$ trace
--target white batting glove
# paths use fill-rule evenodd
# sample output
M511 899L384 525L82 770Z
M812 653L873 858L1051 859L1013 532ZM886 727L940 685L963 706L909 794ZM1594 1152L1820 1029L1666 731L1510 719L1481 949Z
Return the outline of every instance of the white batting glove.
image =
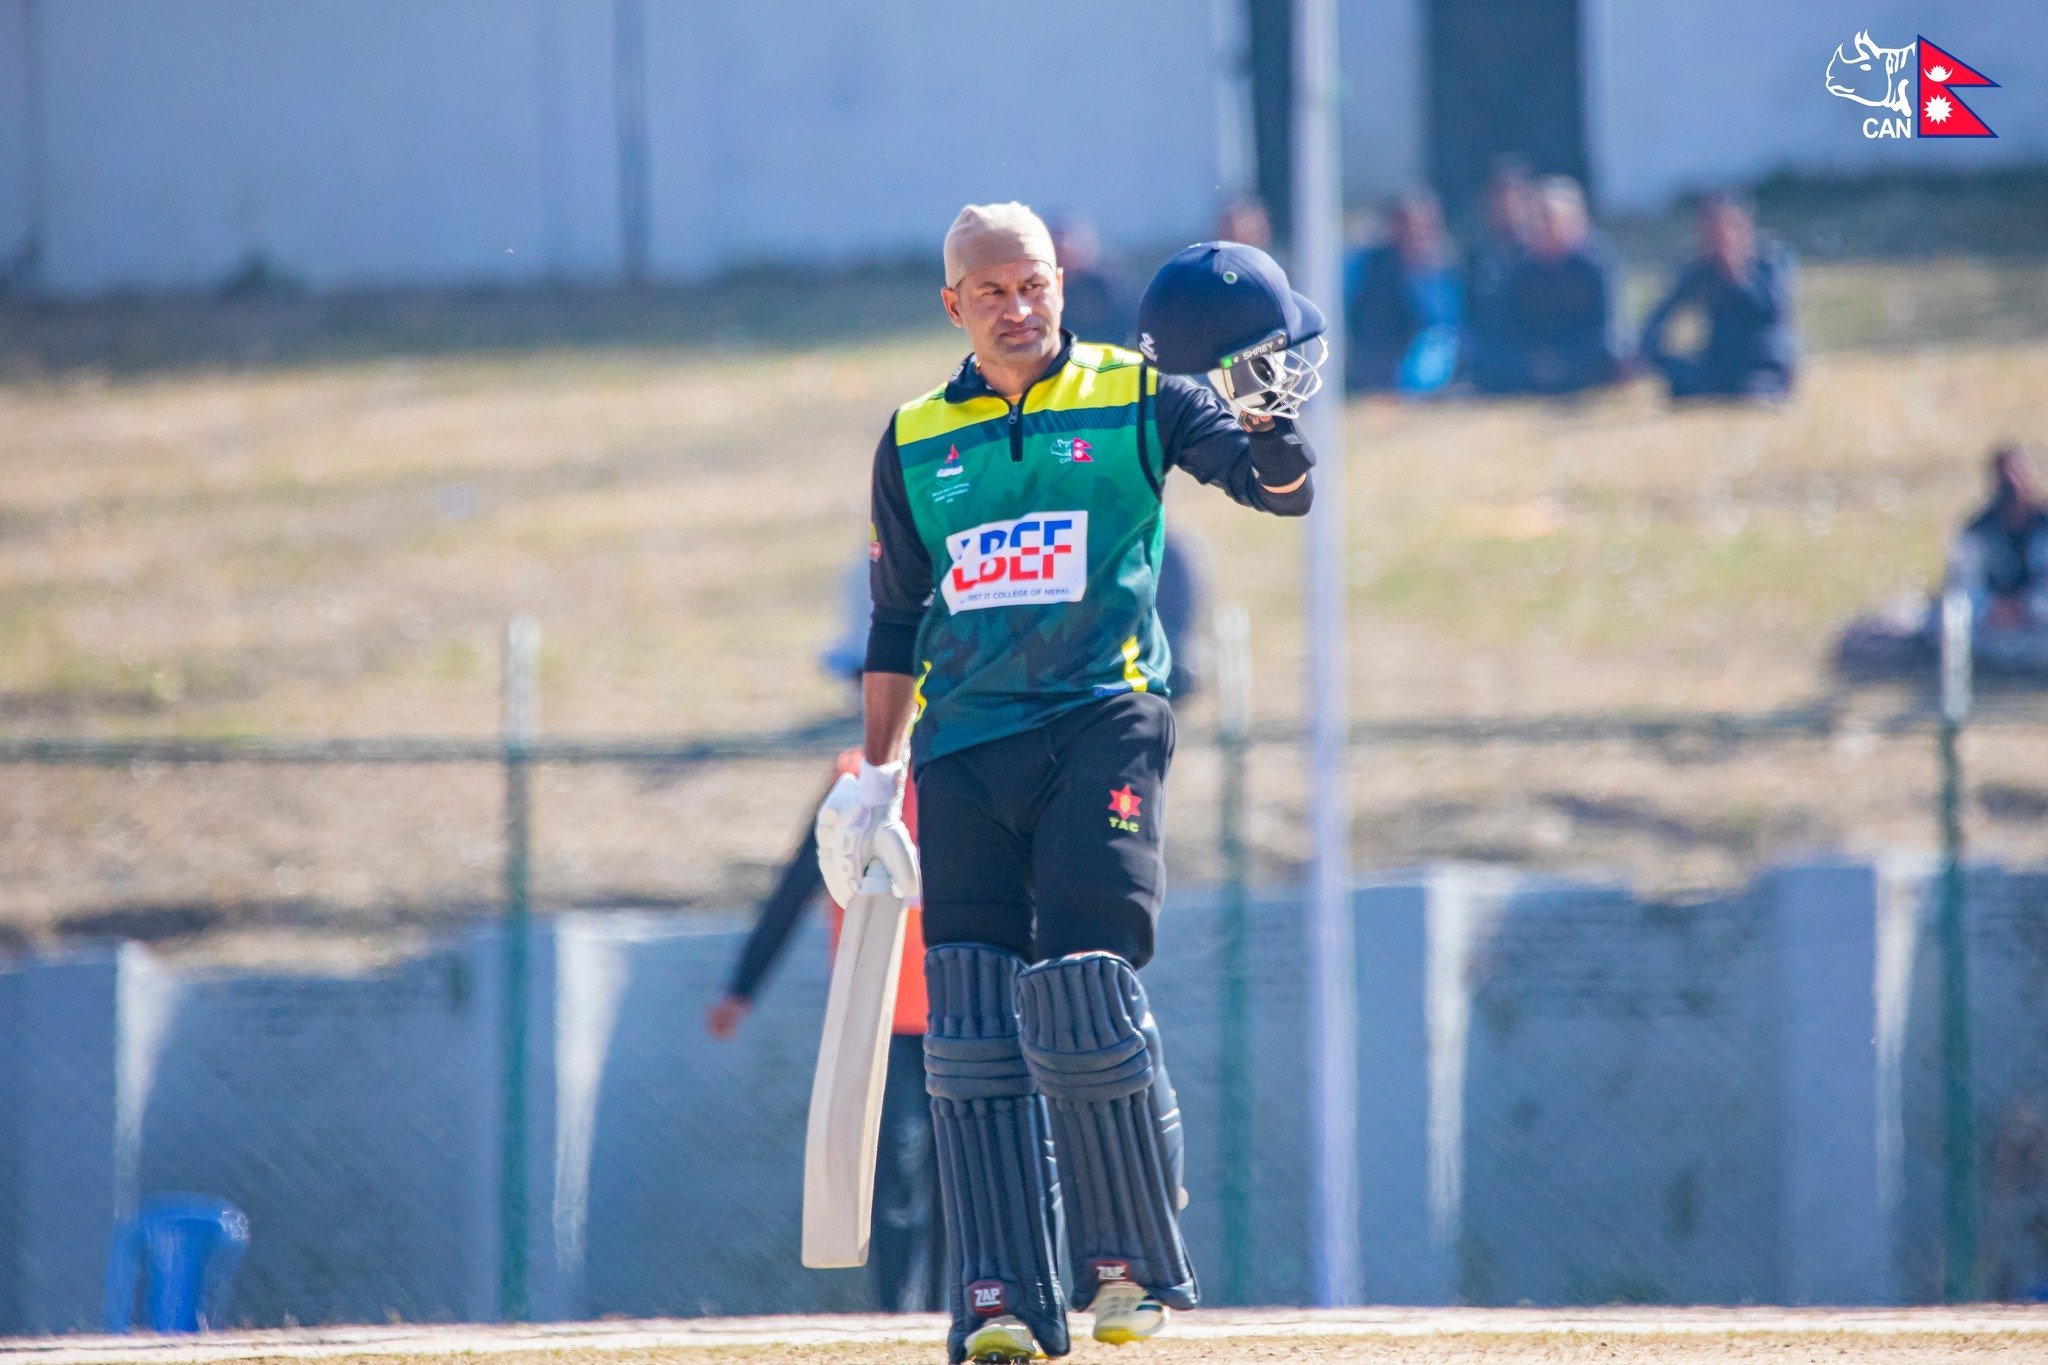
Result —
M921 879L916 847L901 817L904 769L902 761L876 766L863 760L858 775L842 774L829 791L818 812L815 827L819 865L828 891L841 907L850 904L870 866L879 863L889 879L893 894L907 901L920 895Z

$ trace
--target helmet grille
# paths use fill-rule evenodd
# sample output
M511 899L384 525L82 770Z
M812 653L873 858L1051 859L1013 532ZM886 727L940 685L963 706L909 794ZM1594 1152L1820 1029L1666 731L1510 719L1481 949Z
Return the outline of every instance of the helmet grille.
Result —
M1299 346L1237 360L1233 365L1209 371L1208 378L1228 408L1238 417L1294 418L1299 415L1302 405L1322 387L1320 368L1329 355L1326 341L1318 335Z

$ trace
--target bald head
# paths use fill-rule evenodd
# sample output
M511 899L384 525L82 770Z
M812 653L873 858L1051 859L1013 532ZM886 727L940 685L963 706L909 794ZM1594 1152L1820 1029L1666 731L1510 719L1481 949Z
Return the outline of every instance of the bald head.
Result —
M968 274L1016 261L1038 261L1051 268L1057 264L1052 237L1044 222L1027 206L1018 202L964 206L944 238L945 284L956 289Z

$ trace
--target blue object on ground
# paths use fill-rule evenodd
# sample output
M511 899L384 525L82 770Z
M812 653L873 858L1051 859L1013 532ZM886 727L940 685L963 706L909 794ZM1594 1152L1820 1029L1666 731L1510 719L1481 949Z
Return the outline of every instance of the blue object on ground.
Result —
M110 1248L105 1291L105 1326L110 1333L126 1333L133 1329L138 1285L143 1290L146 1327L156 1332L198 1332L222 1321L249 1238L249 1223L242 1211L225 1200L197 1194L166 1194L145 1199L137 1213L117 1226Z

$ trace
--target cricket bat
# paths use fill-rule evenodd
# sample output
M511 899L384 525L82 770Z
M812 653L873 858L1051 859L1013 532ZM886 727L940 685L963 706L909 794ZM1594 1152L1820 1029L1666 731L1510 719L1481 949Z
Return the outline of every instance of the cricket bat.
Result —
M820 1049L813 1082L806 1134L802 1251L802 1264L814 1268L854 1267L866 1263L886 1066L907 919L904 902L892 893L887 875L878 863L870 867L846 911L831 974Z

